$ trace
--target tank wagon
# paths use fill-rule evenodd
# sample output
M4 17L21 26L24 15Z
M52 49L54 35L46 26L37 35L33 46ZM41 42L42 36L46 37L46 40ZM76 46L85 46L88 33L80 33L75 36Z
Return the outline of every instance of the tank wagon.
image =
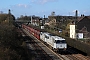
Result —
M22 24L22 28L26 30L31 34L37 38L39 40L41 40L50 46L50 48L51 48L55 51L62 50L66 50L67 48L67 44L65 39L61 37L53 35L53 34L43 31L36 29L26 25Z

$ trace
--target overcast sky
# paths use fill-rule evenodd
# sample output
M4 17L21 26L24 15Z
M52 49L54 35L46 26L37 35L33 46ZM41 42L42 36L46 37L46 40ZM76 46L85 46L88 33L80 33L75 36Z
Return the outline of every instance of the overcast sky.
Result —
M74 17L75 13L74 14L75 10L78 10L79 15L83 14L88 15L90 15L90 0L3 0L1 1L0 2L0 11L3 11L4 13L8 13L8 9L11 9L11 13L14 15L16 16L14 17L19 17L21 15L28 15L26 16L34 15L42 17L43 17L45 14L47 18L48 15L51 15L51 12L54 11L56 15L73 15Z

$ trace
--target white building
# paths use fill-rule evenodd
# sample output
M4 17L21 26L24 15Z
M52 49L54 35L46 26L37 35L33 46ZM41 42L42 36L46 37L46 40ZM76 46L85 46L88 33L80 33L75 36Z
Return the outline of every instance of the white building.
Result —
M72 39L76 38L75 26L76 25L70 25L70 38L74 38Z

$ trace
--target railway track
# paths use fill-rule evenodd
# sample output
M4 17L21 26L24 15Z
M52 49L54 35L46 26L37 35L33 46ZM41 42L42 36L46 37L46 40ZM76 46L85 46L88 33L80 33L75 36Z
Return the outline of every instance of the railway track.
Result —
M30 41L29 41L31 46L33 47L35 52L36 58L38 58L40 60L53 60L44 50L36 43L40 43L38 42L34 42L36 41L32 40Z
M87 57L82 55L83 54L74 54L70 55L64 55L71 60L90 60L90 58Z
M31 50L32 48L35 58L33 59L38 60L53 60L41 47L36 43L39 43L35 41L34 38L28 36L28 34L26 34L26 33L22 31L21 33L23 34L21 35L25 37L26 35L26 39L24 38L25 39L28 44L29 42L28 46Z
M38 60L54 60L55 57L56 59L57 60L90 60L90 57L89 56L85 56L81 54L73 54L61 55L57 53L56 53L60 58L61 59L57 58L50 53L47 53L42 47L41 49L41 45L40 47L37 43L41 43L37 41L34 41L36 40L31 37L30 36L27 40L28 44L29 42L28 47L33 51L31 52L35 54L35 59ZM27 36L28 38L28 34L24 33L26 32L21 31L22 35L23 36ZM78 52L73 51L76 53ZM44 46L43 45L43 47L44 47Z
M66 57L70 60L90 60L90 56L87 56L83 55L84 53L74 48L70 48L72 47L68 48L67 52L69 53L65 54L61 54L64 55Z

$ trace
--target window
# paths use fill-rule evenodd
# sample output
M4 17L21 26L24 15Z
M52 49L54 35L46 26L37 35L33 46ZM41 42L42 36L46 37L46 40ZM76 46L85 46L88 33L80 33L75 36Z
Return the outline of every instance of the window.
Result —
M43 33L39 34L42 35L42 34Z
M49 39L48 35L47 37L46 35L45 38Z
M66 41L64 40L55 40L56 43L66 43Z

